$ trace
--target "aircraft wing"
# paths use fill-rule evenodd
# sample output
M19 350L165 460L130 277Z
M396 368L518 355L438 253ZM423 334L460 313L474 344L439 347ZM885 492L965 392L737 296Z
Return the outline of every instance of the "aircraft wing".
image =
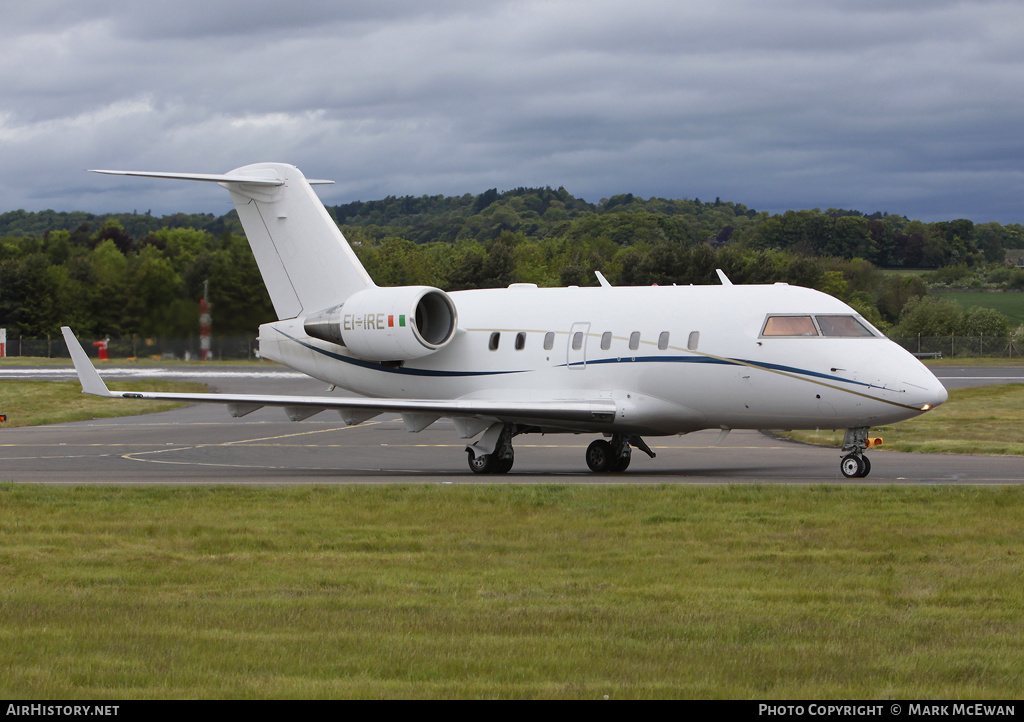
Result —
M233 416L242 416L265 406L283 407L291 420L299 420L328 409L338 409L347 423L357 423L384 412L401 413L408 429L417 432L440 417L465 417L546 425L571 429L580 424L615 421L617 404L612 399L531 401L473 399L428 400L420 399L388 399L355 397L188 393L109 390L69 327L61 327L62 332L70 353L84 393L109 398L143 399L226 404Z

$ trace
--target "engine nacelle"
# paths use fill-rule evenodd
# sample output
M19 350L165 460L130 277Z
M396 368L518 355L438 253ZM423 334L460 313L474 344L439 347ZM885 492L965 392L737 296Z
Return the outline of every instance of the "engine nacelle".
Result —
M344 346L357 358L370 361L401 361L419 358L435 352L447 344L454 335L457 328L457 313L454 303L447 294L436 288L420 286L386 288L380 287L367 288L352 295L342 304L307 316L304 320L304 329L309 336Z

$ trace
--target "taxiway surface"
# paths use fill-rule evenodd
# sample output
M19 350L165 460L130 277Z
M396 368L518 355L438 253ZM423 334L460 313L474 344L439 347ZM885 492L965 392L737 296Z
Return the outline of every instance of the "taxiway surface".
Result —
M839 451L785 441L754 431L734 431L717 447L718 431L701 432L685 436L647 439L658 455L654 460L635 450L631 467L625 474L592 474L586 467L583 454L593 435L527 435L516 438L516 464L510 475L481 477L468 471L464 446L450 421L441 420L419 434L408 434L397 416L383 416L350 428L332 411L298 423L289 422L281 409L264 409L233 420L221 405L199 405L143 416L0 430L0 481L63 484L104 483L133 484L452 483L711 483L1015 484L1024 482L1024 460L1014 457L904 454L879 450L870 452L873 468L868 479L852 481L839 474ZM325 394L325 384L284 369L250 367L104 369L104 376L114 389L118 378L155 376L187 378L209 382L211 390L236 393ZM947 387L1024 381L1024 368L946 368L936 370ZM69 378L69 369L20 369L4 367L0 378Z

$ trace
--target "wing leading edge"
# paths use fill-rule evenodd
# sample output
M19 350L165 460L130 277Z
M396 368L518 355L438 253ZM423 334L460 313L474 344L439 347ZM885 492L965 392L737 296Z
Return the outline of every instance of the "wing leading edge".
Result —
M405 425L412 430L420 430L439 417L469 418L570 428L580 425L607 424L616 420L617 403L610 399L584 400L528 401L475 399L430 400L416 399L385 399L345 397L193 393L109 390L69 327L60 327L85 394L109 398L143 399L226 404L233 416L242 416L265 406L282 407L293 420L300 420L324 410L337 409L348 423L359 423L381 413L392 412L415 417L411 426L408 418Z

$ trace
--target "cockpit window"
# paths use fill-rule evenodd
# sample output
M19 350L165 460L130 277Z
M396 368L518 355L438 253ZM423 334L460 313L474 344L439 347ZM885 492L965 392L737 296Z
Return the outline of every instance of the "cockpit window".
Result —
M810 316L794 316L790 315L784 316L768 316L761 336L817 336L818 332Z
M816 319L822 335L829 337L872 337L874 334L854 316L824 316L818 315Z
M760 336L765 337L781 336L794 337L822 336L829 337L872 337L876 335L869 326L854 316L849 315L769 315Z

